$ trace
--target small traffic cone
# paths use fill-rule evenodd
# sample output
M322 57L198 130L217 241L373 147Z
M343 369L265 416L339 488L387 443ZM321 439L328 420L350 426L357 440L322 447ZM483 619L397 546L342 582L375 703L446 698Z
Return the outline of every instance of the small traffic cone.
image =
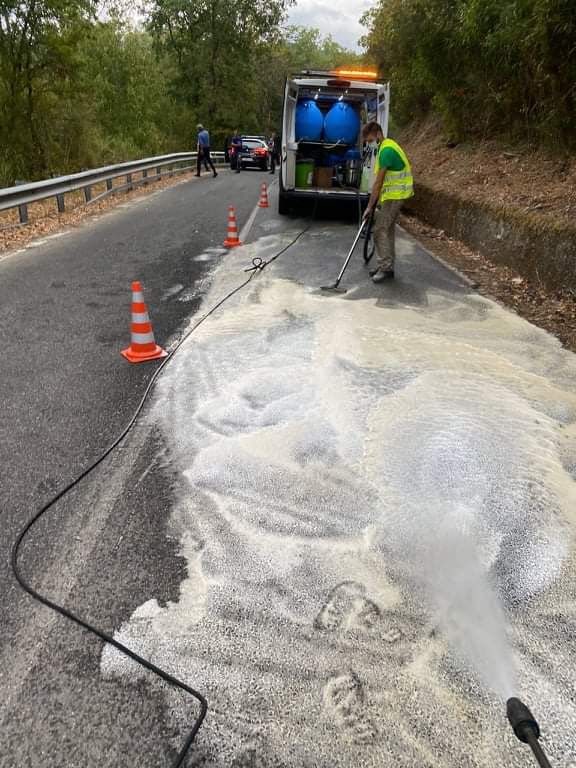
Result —
M239 238L235 210L234 206L229 206L228 213L228 218L227 237L224 242L224 246L229 247L233 247L243 245Z
M260 198L258 205L259 208L266 208L270 207L269 204L267 191L267 187L265 183L262 183L261 187L261 191Z
M141 282L135 281L132 285L131 344L129 348L120 352L130 363L140 363L166 357L168 353L156 344L146 305L144 300Z

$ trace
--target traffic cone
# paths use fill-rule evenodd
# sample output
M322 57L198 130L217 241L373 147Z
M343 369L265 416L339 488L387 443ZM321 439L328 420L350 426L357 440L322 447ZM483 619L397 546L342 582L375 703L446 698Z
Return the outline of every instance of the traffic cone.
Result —
M146 305L144 300L141 282L135 281L132 286L131 342L130 347L120 352L130 363L140 363L166 357L168 353L156 344Z
M243 245L239 238L235 210L234 206L229 206L228 213L228 218L227 237L224 242L224 246L229 247L233 247Z
M261 187L261 191L260 198L258 205L259 208L266 208L270 207L269 204L267 191L267 187L265 183L262 183Z

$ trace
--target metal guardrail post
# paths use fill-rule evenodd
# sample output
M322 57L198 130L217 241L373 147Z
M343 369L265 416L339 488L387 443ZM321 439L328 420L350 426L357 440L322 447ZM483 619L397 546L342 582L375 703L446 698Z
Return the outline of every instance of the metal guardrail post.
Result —
M107 191L112 191L113 187L113 180L111 179L107 179L106 181L106 185Z
M133 190L133 186L132 175L133 174L129 173L126 175L126 179L127 189L129 190Z
M65 199L64 194L58 194L57 196L56 194L57 207L58 213L64 213L65 211Z
M24 224L28 223L28 208L27 204L20 204L18 207L20 224ZM15 180L15 186L21 186L26 184L27 182L23 180Z
M142 172L142 177L144 185L146 185L149 183L148 178L148 170L146 169L145 168Z
M92 197L92 191L91 186L85 186L83 189L85 201L87 203L89 203Z

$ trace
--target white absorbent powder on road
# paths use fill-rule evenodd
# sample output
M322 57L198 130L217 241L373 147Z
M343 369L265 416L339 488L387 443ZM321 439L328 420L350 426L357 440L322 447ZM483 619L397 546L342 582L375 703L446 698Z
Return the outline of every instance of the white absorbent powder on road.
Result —
M575 643L574 482L570 474L576 465L576 359L550 337L483 297L430 290L425 306L382 306L374 300L328 299L267 270L230 304L203 324L170 363L157 388L151 416L162 430L181 479L171 520L188 567L178 601L162 607L153 599L136 610L115 637L208 696L210 711L194 748L207 766L279 768L405 768L524 767L529 758L504 721L504 698L523 695L548 727L547 749L556 766L576 761ZM137 677L142 671L108 647L102 657L103 674ZM206 307L240 279L225 263L215 276ZM182 726L190 722L193 706L167 691L167 703ZM271 234L246 250L251 257L284 245L284 238Z

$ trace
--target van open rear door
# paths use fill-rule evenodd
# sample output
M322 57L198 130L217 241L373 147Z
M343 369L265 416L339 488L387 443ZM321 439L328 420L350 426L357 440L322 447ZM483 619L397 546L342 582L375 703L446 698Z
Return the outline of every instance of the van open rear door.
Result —
M298 88L294 80L286 80L282 134L282 155L281 178L281 186L285 189L294 189L295 184L296 162L296 156L298 145L295 139L295 127L296 111L298 95Z
M389 115L390 95L390 87L389 83L378 86L378 92L377 99L378 103L377 112L377 122L382 126L384 137L388 136Z

